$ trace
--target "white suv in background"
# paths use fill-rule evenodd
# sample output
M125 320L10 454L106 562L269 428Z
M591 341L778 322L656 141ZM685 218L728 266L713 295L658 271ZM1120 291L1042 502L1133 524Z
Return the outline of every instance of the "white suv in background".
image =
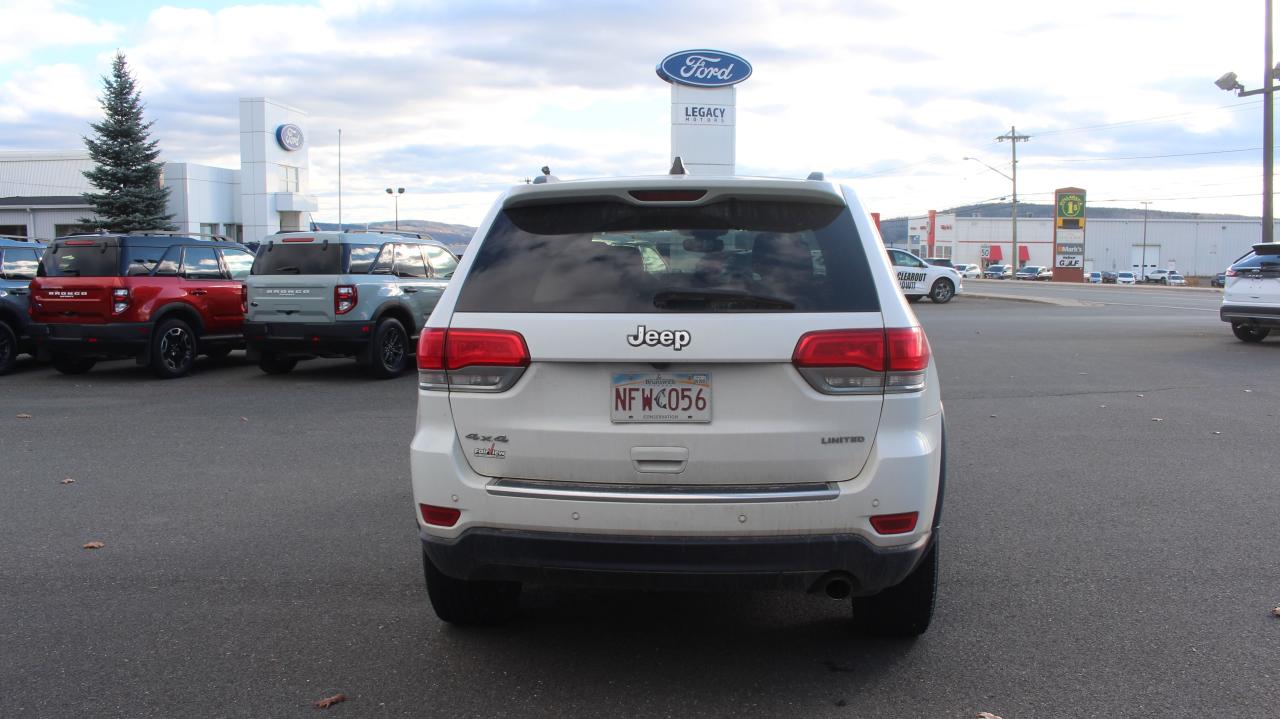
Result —
M641 588L793 589L852 602L854 621L868 633L904 636L925 632L933 612L938 566L938 525L945 472L943 416L938 377L924 332L904 299L871 219L850 190L825 182L676 176L520 185L506 192L488 213L420 338L417 429L411 445L412 486L430 600L439 618L458 625L499 622L514 614L521 582Z
M1235 262L1226 272L1220 316L1222 320L1230 323L1236 337L1245 342L1261 342L1274 329L1280 328L1280 243L1261 243L1253 246L1253 250Z

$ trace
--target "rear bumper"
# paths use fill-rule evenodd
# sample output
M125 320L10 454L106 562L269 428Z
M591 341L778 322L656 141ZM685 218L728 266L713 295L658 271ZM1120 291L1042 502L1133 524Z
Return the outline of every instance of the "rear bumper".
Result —
M56 323L32 323L28 329L39 355L44 356L55 354L91 357L126 357L140 354L147 349L152 327L151 323L70 324Z
M907 546L879 548L856 534L772 537L739 537L587 535L483 528L474 528L451 540L421 533L425 553L443 573L460 579L544 582L561 585L678 589L780 589L815 591L834 573L851 580L857 593L868 594L900 583L915 567L934 539L932 533Z
M1226 322L1233 323L1244 322L1253 326L1269 328L1280 328L1280 306L1246 305L1235 305L1223 304L1220 309L1220 318Z
M275 353L304 357L325 356L347 356L359 354L370 344L372 333L372 322L299 323L245 321L244 328L246 344L250 354Z

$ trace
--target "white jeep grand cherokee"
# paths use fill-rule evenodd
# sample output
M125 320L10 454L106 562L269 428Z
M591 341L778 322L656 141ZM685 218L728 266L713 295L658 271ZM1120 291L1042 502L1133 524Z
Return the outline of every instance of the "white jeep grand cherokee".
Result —
M945 469L943 415L938 378L924 333L904 299L870 217L850 190L826 182L680 176L517 185L499 199L484 220L420 338L417 428L411 447L412 481L429 597L439 618L455 624L493 623L512 616L522 581L622 587L796 589L852 602L854 620L869 634L918 635L932 616L938 567L938 526Z

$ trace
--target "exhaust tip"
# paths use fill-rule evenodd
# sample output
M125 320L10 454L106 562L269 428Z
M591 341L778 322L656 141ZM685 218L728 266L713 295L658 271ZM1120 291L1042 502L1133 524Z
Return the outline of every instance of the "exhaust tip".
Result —
M824 589L826 596L834 600L841 600L849 598L852 592L852 586L851 582L843 578L835 578L830 580L825 584Z

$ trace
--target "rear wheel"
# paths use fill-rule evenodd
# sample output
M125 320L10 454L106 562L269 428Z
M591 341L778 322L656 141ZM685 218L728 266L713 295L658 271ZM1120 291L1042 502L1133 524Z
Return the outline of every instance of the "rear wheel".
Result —
M1247 342L1260 342L1268 336L1270 332L1270 328L1262 328L1253 326L1246 323L1239 322L1232 325L1233 332L1238 339Z
M191 328L185 321L176 318L162 321L153 334L151 344L151 367L154 374L161 379L171 379L181 377L190 373L197 353L197 340Z
M454 625L480 626L504 623L515 616L521 586L519 582L474 581L461 580L446 575L436 568L424 551L423 556L425 580L429 598L436 615L443 621Z
M294 369L298 361L298 359L275 353L263 353L259 360L259 368L267 374L284 374Z
M944 278L935 281L930 291L929 296L932 302L939 304L944 304L950 301L954 295L954 286L951 281Z
M392 378L400 375L407 369L409 362L409 339L404 327L398 320L391 318L381 320L374 331L372 340L371 367L372 374L378 378Z
M55 355L52 360L53 367L60 373L68 375L74 375L83 374L91 370L97 361L93 359L63 355Z
M7 324L0 322L0 375L8 373L14 365L18 354L17 339L15 333Z
M930 548L917 567L902 583L869 597L857 597L852 600L854 623L859 630L869 635L891 637L914 637L923 634L930 624L936 600L938 563L938 540L936 536Z

